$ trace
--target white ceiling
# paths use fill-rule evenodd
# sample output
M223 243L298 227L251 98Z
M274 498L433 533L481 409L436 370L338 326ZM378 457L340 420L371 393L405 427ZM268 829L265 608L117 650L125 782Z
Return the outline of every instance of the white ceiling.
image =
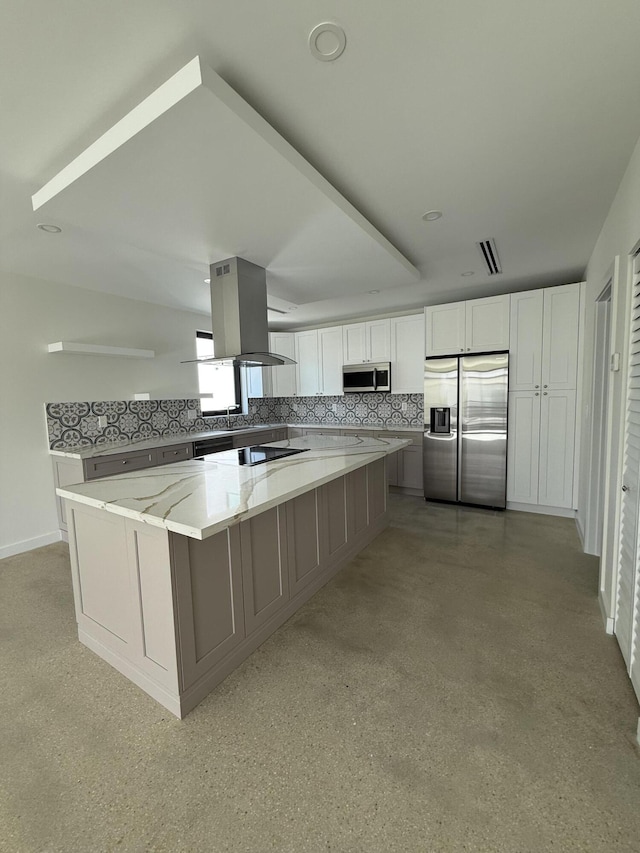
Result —
M62 235L46 235L34 227L45 215L31 211L30 197L58 171L197 53L263 116L418 268L422 278L409 284L402 274L385 273L383 283L365 284L346 267L343 292L296 292L296 269L268 269L270 294L301 305L271 325L281 328L418 307L425 304L579 280L640 132L640 4L635 0L537 0L536 4L503 0L417 0L326 2L311 0L201 0L64 0L0 0L0 101L2 108L0 143L0 265L5 269L197 311L208 311L207 265L221 258L192 256L212 245L166 239L159 248L99 230L100 217L66 223ZM310 55L306 38L313 27L325 19L345 28L348 47L337 62L319 62ZM495 237L504 273L492 279L484 273L475 241ZM263 237L249 216L246 243L229 247L228 253L251 257ZM330 263L333 232L320 221L313 227ZM171 217L149 205L148 216L171 230ZM444 210L443 219L425 224L420 216L432 208ZM121 214L140 224L140 204ZM285 192L273 207L287 211Z

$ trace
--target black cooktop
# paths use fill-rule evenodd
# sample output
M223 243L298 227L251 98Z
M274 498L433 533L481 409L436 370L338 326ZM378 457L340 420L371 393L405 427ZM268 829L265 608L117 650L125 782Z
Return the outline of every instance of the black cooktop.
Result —
M297 449L289 447L279 447L256 445L238 450L238 454L239 464L251 466L256 465L283 458L300 453L306 452L306 449Z
M238 450L238 461L240 465L244 465L253 466L308 451L307 448L299 449L287 447L276 447L265 445L255 445ZM194 457L194 461L215 461L216 453L212 453L201 456Z

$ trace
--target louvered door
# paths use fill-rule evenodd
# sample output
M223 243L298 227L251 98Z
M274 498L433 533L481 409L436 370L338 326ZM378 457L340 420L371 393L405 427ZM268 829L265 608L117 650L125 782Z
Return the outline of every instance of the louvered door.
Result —
M625 432L623 488L618 579L618 593L615 632L637 694L640 699L640 651L639 642L640 620L638 596L638 514L640 507L638 498L640 487L640 253L634 257L634 274L632 300L629 372Z

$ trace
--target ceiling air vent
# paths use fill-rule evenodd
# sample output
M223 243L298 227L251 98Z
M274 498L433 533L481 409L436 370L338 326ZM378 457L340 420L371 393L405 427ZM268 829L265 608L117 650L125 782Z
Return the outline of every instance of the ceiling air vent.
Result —
M495 240L492 238L477 243L488 271L489 275L493 275L502 273L502 270L497 251Z

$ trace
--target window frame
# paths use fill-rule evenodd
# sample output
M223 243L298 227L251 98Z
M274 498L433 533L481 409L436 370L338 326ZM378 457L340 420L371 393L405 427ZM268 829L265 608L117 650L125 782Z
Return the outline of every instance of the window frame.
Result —
M234 377L235 398L236 404L228 408L218 409L205 409L205 401L209 398L203 397L200 385L200 378L198 374L198 384L200 395L200 403L201 413L203 417L210 417L242 414L242 388L240 370L240 366L232 366ZM196 346L198 339L213 341L213 334L210 332L196 330Z

